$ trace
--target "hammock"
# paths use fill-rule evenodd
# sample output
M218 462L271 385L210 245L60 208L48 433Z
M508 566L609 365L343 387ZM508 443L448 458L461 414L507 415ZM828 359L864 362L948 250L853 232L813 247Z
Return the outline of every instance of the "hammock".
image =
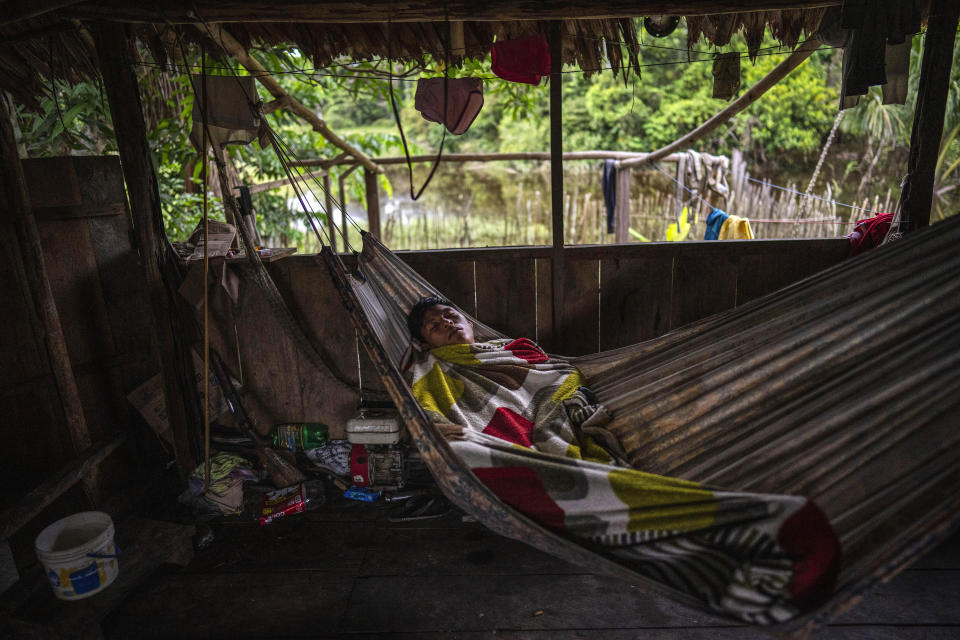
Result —
M669 526L647 530L630 542L641 557L626 561L613 550L539 524L508 505L474 474L417 402L398 369L411 347L404 318L420 297L438 291L367 233L356 274L350 274L327 245L321 253L361 338L425 461L448 498L493 530L585 567L643 584L694 607L764 624L785 622L804 634L853 605L865 589L903 569L960 525L960 430L956 429L960 395L960 215L892 245L875 250L763 298L645 342L604 353L562 360L576 367L614 418L604 426L605 443L653 486L671 497L689 489L703 500L666 505L709 524L698 528L671 516ZM687 581L731 559L710 548L730 549L731 539L770 519L770 511L795 514L806 511L804 497L820 505L843 550L830 599L801 603L801 610L763 606L754 613L740 601L728 606ZM244 229L238 225L259 285L285 308ZM501 455L539 457L545 466L565 459L507 447ZM506 338L473 318L476 341ZM746 573L770 570L779 590L775 553L769 566L747 562ZM315 347L284 314L284 326L297 341ZM272 134L270 139L295 186L282 143ZM803 531L779 547L804 547ZM595 475L615 474L596 464ZM757 539L741 540L753 550ZM761 588L746 595L766 595Z
M833 596L818 608L792 619L791 628L814 628L851 606L865 589L903 569L956 528L960 511L960 431L956 428L960 407L960 224L960 216L842 264L768 296L640 344L569 360L615 417L608 427L632 468L741 492L805 496L821 506L841 542L843 558ZM411 344L404 321L410 306L422 296L439 292L368 233L355 275L347 273L341 261L327 248L321 253L387 389L400 410L421 453L448 497L491 529L587 567L641 583L703 610L703 603L620 562L610 554L543 527L505 505L454 452L414 399L398 370ZM477 341L505 337L473 318Z

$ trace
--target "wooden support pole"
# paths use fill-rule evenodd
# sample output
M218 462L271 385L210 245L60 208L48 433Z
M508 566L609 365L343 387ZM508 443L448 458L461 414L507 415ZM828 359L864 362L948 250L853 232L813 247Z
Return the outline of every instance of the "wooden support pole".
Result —
M365 168L364 177L366 194L369 230L377 239L381 239L380 207L379 196L379 186L377 174Z
M159 355L167 413L172 432L176 458L182 470L188 472L195 469L200 451L197 439L201 418L192 361L181 320L177 314L179 276L163 227L159 192L150 154L137 81L133 70L130 44L124 27L118 24L104 23L99 25L96 34L97 52L105 90L107 94L123 172L129 195L131 212L141 262L144 268L159 344Z
M624 160L618 164L622 167L630 167L653 163L662 159L674 152L688 147L749 106L809 57L821 44L818 38L812 37L802 43L784 60L737 99L697 128L673 142L640 158Z
M58 312L46 271L41 243L31 205L11 123L11 113L6 99L0 95L0 173L4 178L0 183L0 215L6 215L11 221L16 233L21 259L20 265L39 324L37 328L44 344L60 401L66 427L75 453L79 453L89 448L91 440L61 325ZM98 501L97 481L93 476L84 480L88 496L95 505Z
M340 203L341 223L340 227L343 241L343 251L346 252L350 250L349 237L347 204L345 186L345 179L361 165L356 164L342 172L338 178L339 196Z
M551 23L550 30L550 52L551 60L550 83L550 128L551 184L552 240L553 249L552 256L552 339L555 344L560 339L564 329L562 325L562 315L565 302L564 290L565 272L564 257L563 174L562 95L562 32L563 22L558 20Z
M323 176L324 205L327 218L327 226L331 250L335 253L337 252L336 225L334 218L334 214L332 188L329 172L325 171Z
M629 243L630 239L629 229L630 227L630 207L631 169L628 167L620 167L616 173L615 227L615 242L619 244Z
M316 113L302 104L286 91L266 68L250 55L244 47L230 34L218 24L205 24L195 27L204 35L210 37L229 54L239 61L241 65L279 101L278 105L289 110L310 124L313 129L319 133L332 144L353 156L366 169L374 172L378 171L378 167L368 156L345 140L336 135Z
M949 89L954 44L957 33L960 4L953 0L932 0L925 39L907 170L903 183L899 204L901 232L909 232L929 225L938 155L942 136L946 105Z

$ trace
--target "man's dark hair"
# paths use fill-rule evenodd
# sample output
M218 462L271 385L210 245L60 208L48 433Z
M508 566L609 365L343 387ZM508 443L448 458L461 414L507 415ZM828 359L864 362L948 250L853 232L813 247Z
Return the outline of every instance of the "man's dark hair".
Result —
M424 316L427 310L432 307L438 305L442 305L457 308L453 303L439 296L431 295L420 299L412 308L407 317L407 323L410 334L414 339L424 341L421 331Z

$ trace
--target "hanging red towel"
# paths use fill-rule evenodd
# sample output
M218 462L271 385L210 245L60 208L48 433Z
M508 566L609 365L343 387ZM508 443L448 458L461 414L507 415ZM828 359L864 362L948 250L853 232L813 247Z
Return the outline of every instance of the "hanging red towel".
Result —
M545 36L541 34L531 37L515 40L495 42L491 47L492 63L492 70L495 75L506 80L534 85L538 85L543 77L550 74L551 60L547 40Z
M451 134L460 135L466 132L479 113L484 103L482 82L481 78L468 77L455 79L443 78L419 78L415 98L415 107L425 119L443 124ZM447 107L444 116L444 105L445 99Z
M893 218L894 213L883 213L871 218L858 221L851 233L846 236L851 242L849 256L853 256L878 246L883 242Z

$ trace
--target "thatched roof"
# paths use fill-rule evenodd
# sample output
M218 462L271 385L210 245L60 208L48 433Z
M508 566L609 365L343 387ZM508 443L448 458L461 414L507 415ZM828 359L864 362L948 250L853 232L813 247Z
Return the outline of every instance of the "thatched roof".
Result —
M244 45L297 45L320 68L343 56L357 60L387 57L419 61L426 54L442 58L450 29L446 21L462 21L465 57L485 57L494 39L550 32L547 18L564 17L564 62L573 63L588 71L608 67L635 67L639 41L633 17L669 13L686 15L690 47L703 37L712 44L725 45L733 34L742 30L750 47L758 47L766 29L787 46L817 29L825 6L839 4L839 0L732 0L655 2L634 0L571 3L500 0L446 2L378 0L353 1L272 3L250 0L202 0L195 2L157 0L147 3L113 0L5 0L3 21L0 25L0 86L25 104L35 103L37 97L49 92L50 77L70 82L97 76L93 31L98 21L128 22L131 33L147 44L157 59L175 53L175 31L192 40L202 39L203 26L216 21Z

